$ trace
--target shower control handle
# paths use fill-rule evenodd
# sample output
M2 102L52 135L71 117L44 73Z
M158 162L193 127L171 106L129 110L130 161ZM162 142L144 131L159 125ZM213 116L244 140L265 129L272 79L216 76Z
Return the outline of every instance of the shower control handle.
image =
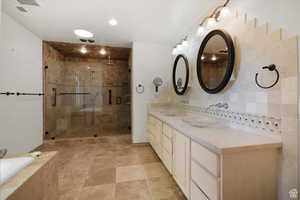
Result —
M54 94L54 103L53 101L52 107L56 107L57 101L57 89L56 88L52 88L52 90Z

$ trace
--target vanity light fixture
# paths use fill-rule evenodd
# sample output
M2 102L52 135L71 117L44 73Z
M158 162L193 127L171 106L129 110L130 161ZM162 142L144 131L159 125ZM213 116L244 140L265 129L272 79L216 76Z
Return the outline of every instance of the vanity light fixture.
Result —
M93 38L94 36L94 34L86 30L80 29L76 29L75 31L74 29L74 34L79 37L82 38Z
M86 54L87 53L87 49L84 47L83 46L80 50L80 51L82 54Z
M183 47L187 47L188 45L188 36L187 36L181 41L183 42L179 43L173 48L172 53L174 55L176 55L178 51L181 51Z
M199 29L201 34L198 35L202 36L202 34L205 30L205 28L204 26L206 22L207 27L210 28L214 26L220 19L222 17L228 16L230 13L230 9L226 6L229 4L230 0L226 0L226 2L224 4L217 7L213 10L212 14L204 18L200 24L199 25L198 32L199 34Z
M108 23L110 24L108 25L115 26L119 23L118 22L116 19L112 18L113 19L110 19Z
M205 31L205 26L204 26L206 23L207 28L210 28L216 25L218 21L220 21L221 18L229 15L230 13L230 11L228 7L226 6L229 4L230 0L226 0L226 2L222 5L218 6L213 10L212 14L204 18L201 23L200 22L197 32L198 37L203 35ZM188 45L187 36L183 39L183 40L181 44L173 48L172 54L176 54L176 51L182 49L182 46L184 46Z
M102 55L106 55L107 54L107 50L106 52L105 48L100 48L102 49L98 52Z

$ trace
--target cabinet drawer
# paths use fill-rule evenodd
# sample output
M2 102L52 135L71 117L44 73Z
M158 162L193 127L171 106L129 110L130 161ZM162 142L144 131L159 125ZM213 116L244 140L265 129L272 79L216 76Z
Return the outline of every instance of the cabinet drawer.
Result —
M216 154L210 151L201 145L192 141L191 148L191 155L192 159L196 161L201 165L208 170L217 177L221 176L220 175L219 164L219 156Z
M172 143L171 139L164 135L162 137L162 145L167 152L172 155Z
M203 192L207 195L210 200L219 200L219 179L215 177L193 161L191 163L191 177L192 179Z
M164 125L164 135L165 135L170 139L172 139L172 131L173 129L169 126L165 124Z
M172 173L172 155L168 153L164 148L163 150L163 162L170 173L171 175Z
M191 200L209 200L206 196L193 182L192 180L191 182Z

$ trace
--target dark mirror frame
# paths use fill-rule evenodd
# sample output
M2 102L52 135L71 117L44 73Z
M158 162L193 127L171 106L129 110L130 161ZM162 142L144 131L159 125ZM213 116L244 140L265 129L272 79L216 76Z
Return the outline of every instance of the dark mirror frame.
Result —
M173 68L173 86L175 91L177 95L184 95L184 94L186 91L188 86L189 80L189 66L188 59L183 55L181 54L177 56L174 63ZM178 90L176 83L176 71L178 62L180 58L183 58L185 63L186 71L186 80L184 84L183 90L181 91Z
M209 33L206 36L202 42L200 49L198 53L197 62L197 72L198 80L202 89L208 93L211 94L215 94L223 90L226 86L230 80L233 71L235 60L235 50L233 41L231 37L227 32L220 30L214 30ZM219 85L219 86L213 89L207 88L202 79L201 68L201 57L208 42L214 35L218 35L221 36L224 40L227 46L228 50L228 60L227 69L224 78L220 84Z

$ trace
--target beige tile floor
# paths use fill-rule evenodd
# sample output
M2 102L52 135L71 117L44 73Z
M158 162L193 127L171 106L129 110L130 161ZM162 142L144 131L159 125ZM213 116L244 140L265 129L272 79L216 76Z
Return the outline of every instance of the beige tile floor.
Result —
M47 142L37 149L41 151L50 151L54 150L59 151L59 186L60 200L185 200L184 196L150 146L146 144L142 145L137 145L131 144L130 135L121 134L114 136L102 136L94 139L62 140Z

